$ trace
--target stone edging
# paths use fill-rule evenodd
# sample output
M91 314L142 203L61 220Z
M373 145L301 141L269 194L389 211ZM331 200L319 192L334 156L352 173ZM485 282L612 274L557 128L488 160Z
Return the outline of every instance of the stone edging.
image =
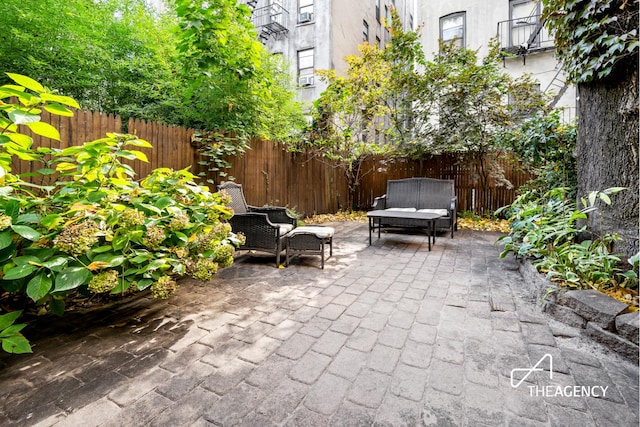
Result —
M531 263L527 260L519 262L519 270L536 301L543 311L547 313L556 320L583 330L583 334L627 358L638 363L640 350L639 343L639 334L640 312L628 312L628 305L595 290L567 290L559 287L539 273Z

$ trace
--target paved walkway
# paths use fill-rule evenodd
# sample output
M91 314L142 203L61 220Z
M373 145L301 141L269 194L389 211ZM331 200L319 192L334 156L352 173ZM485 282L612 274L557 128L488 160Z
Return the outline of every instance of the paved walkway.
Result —
M274 269L273 258L243 257L209 283L183 282L178 294L167 302L139 297L116 307L39 323L38 328L25 331L34 344L34 355L0 357L0 425L79 426L184 426L227 425L261 426L417 426L638 426L638 367L579 337L576 330L552 321L526 296L514 260L499 260L494 234L462 231L453 239L440 236L430 253L424 235L385 234L369 248L366 224L337 223L334 255L320 271L318 257L302 258L286 269ZM512 369L532 368L539 360L542 371L516 371L511 384Z

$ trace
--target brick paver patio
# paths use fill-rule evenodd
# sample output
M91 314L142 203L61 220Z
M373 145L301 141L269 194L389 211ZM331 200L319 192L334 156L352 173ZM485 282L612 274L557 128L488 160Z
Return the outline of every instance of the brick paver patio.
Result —
M176 296L166 302L140 297L115 307L43 322L25 331L34 345L33 355L0 356L0 425L77 426L186 426L223 425L268 426L418 426L638 426L638 366L581 337L579 331L551 320L537 308L525 291L514 260L499 260L494 234L462 231L453 239L440 236L429 253L425 236L388 233L368 247L367 225L355 223L335 223L334 255L320 271L318 257L301 258L285 269L273 268L273 258L240 257L233 266L220 272L212 283L183 282ZM512 370L532 368L539 360L541 371L517 371L512 379Z

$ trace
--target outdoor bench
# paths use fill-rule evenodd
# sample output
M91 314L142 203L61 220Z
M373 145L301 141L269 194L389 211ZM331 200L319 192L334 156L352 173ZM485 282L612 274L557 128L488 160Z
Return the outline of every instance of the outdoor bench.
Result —
M457 228L457 200L454 189L454 181L428 178L406 178L408 179L387 180L387 191L385 195L375 198L372 206L373 211L370 216L370 230L377 227L379 232L381 228L426 228L431 235L436 230L450 230L452 239Z

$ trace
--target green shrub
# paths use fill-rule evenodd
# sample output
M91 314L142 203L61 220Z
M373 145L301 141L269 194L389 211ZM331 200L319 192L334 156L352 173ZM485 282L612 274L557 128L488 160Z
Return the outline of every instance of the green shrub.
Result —
M62 314L66 298L71 294L120 294L150 289L155 298L169 298L177 288L176 278L185 275L208 281L220 266L228 266L233 262L234 244L238 242L226 220L232 216L228 197L195 183L195 176L187 170L156 169L139 182L134 181L135 171L124 161L131 160L147 161L146 155L137 148L151 148L151 144L132 135L109 133L105 138L61 150L45 148L33 150L31 137L19 133L16 124L27 124L33 132L57 139L56 129L39 121L41 108L69 115L64 107L51 107L47 90L25 76L10 75L18 85L0 86L0 100L16 95L20 104L8 102L0 105L0 172L0 286L9 292L25 294L35 302L57 314ZM59 180L52 186L34 185L11 173L11 160L15 157L28 161L47 163L38 173L59 173ZM74 104L63 97L57 97L69 105Z
M517 257L530 258L539 271L545 272L548 278L569 287L603 289L613 286L637 287L637 277L633 270L624 270L620 265L621 257L609 251L619 236L609 234L588 240L579 241L586 229L586 225L580 225L580 221L596 211L595 203L597 198L607 204L611 204L610 195L624 189L612 188L599 192L593 192L581 200L582 208L578 209L576 202L566 197L567 189L559 188L547 192L543 197L537 197L532 191L517 197L513 204L503 209L510 223L510 234L497 240L505 245L501 257L513 252Z
M5 352L19 354L32 352L31 347L28 341L20 332L26 325L24 324L14 324L15 320L21 315L22 311L20 310L0 315L0 341L2 344L2 348Z
M523 167L536 177L524 185L521 189L535 192L540 196L547 192L559 187L570 189L576 188L576 161L573 153L576 145L577 135L576 125L562 123L560 116L560 110L554 110L550 113L545 115L537 115L522 123L519 127L505 131L501 136L502 145L517 154ZM567 197L576 197L574 192Z

